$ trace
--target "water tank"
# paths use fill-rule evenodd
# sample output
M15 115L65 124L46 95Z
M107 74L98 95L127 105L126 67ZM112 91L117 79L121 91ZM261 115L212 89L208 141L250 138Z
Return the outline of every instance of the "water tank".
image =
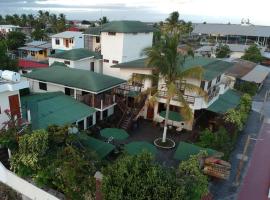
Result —
M20 75L19 73L7 70L5 70L4 72L3 70L1 77L6 80L14 82L19 82L20 80Z

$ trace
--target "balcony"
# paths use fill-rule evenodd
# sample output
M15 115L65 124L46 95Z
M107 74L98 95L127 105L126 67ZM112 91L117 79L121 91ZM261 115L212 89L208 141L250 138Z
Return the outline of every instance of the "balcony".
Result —
M208 93L208 103L212 101L213 99L214 98L219 95L220 87L219 86L215 86L209 89L207 95Z
M87 94L83 95L77 94L75 98L81 102L82 102L91 107L98 109L103 110L112 105L115 104L115 99L114 95L108 94L95 95L91 94Z
M188 104L194 105L196 100L196 97L189 95L183 95L183 96L185 100ZM159 90L158 93L158 97L161 98L167 98L167 91L161 90ZM176 96L171 100L178 101L179 101L179 100Z
M139 94L141 92L142 86L141 84L135 84L137 85L133 84L134 85L128 84L123 84L121 85L117 88L115 89L115 93L118 94L125 96L129 95L131 91L132 92L134 93L134 92Z

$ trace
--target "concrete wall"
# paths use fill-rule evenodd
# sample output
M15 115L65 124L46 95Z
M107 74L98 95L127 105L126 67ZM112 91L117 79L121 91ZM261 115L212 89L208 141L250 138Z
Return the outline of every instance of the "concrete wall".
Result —
M64 93L65 91L64 87L59 85L60 86L48 83L47 84L47 91L39 89L39 81L29 79L30 85L30 91L36 93L40 93L53 92L57 92L59 91Z
M23 195L30 199L41 200L59 200L59 199L43 190L37 187L23 179L17 176L17 175L10 171L5 168L1 162L0 165L0 181L6 185L10 187Z
M80 48L84 48L84 37L82 33L81 35L77 35L73 37L73 44L71 43L69 43L69 47L66 47L64 42L65 40L65 38L54 38L53 36L52 41L52 49L59 50L68 50ZM59 39L60 43L58 46L56 43L56 39Z

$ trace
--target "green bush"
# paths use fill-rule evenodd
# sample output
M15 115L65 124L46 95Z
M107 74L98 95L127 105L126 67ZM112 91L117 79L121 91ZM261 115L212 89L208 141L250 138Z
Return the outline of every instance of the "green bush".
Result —
M246 93L250 95L250 96L254 96L257 92L258 91L258 87L256 83L250 82L243 82L235 84L235 89L243 93Z

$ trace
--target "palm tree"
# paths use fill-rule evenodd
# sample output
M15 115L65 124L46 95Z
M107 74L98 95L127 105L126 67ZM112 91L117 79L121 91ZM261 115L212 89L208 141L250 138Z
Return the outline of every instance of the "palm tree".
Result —
M183 80L187 80L189 78L201 80L203 73L203 68L199 66L184 68L184 64L187 56L181 54L177 51L177 47L179 43L179 34L173 34L169 33L164 35L158 43L153 45L155 46L144 49L143 54L147 56L146 65L150 67L154 67L155 74L151 75L135 75L135 79L150 79L151 81L162 80L164 81L166 90L166 112L164 128L162 142L166 142L167 128L168 123L169 111L171 100L177 98L181 105L182 106L180 110L181 113L187 121L192 120L193 116L193 113L189 106L184 97L184 93L179 89L184 87L186 91L194 92L202 96L206 96L204 91L198 86L194 85L190 83L184 83ZM149 102L153 102L155 98L159 95L157 86L154 86L146 91L147 93L151 93L151 97L149 98Z
M103 16L103 17L99 19L99 23L100 25L105 24L109 22L108 18L105 16Z

